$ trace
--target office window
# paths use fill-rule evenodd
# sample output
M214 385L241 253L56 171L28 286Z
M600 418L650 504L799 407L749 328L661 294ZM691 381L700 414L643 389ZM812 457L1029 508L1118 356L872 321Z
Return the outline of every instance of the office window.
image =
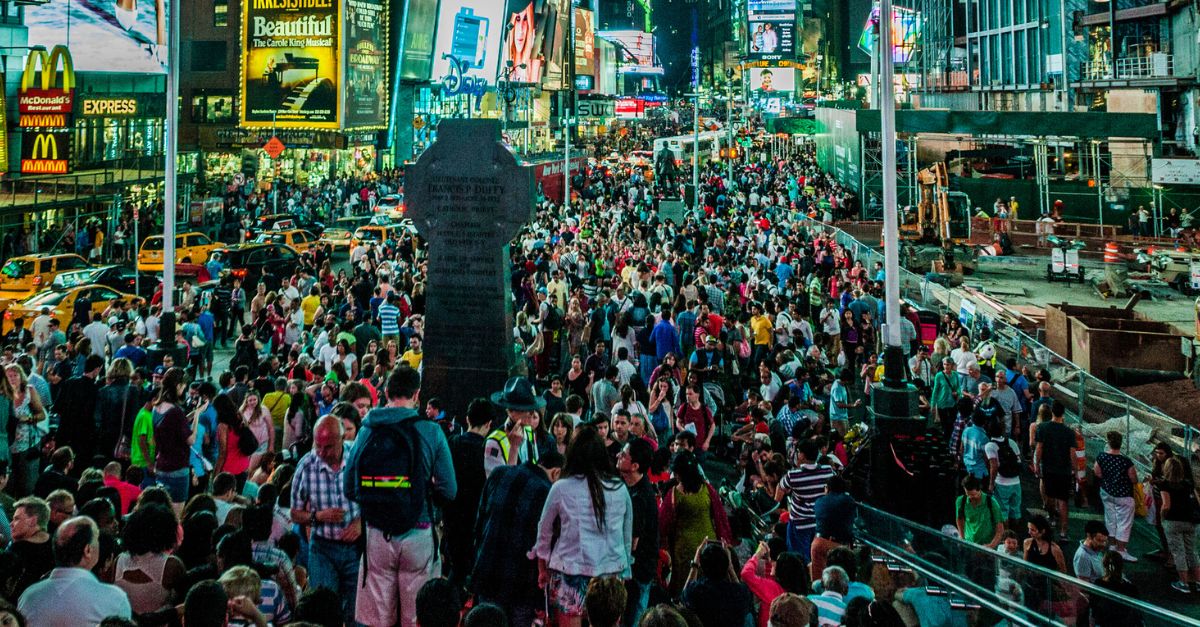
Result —
M233 121L233 95L229 93L211 93L199 92L192 95L192 105L191 119L192 123L228 123Z
M214 71L225 71L227 67L227 41L193 41L191 49L191 71L199 72Z
M214 27L223 27L228 26L228 0L213 0L214 22Z

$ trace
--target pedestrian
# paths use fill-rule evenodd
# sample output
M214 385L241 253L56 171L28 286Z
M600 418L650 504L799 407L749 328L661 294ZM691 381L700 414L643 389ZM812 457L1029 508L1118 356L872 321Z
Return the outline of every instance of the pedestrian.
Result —
M1110 431L1106 434L1107 450L1097 455L1093 468L1093 472L1100 482L1100 492L1106 526L1114 543L1116 550L1127 563L1137 561L1127 550L1135 515L1134 485L1137 481L1137 473L1132 461L1120 452L1123 441L1122 433L1115 431Z
M1060 532L1065 536L1067 529L1068 502L1073 491L1075 482L1073 477L1074 455L1076 440L1074 433L1064 423L1065 407L1061 402L1056 400L1051 407L1052 421L1038 423L1035 435L1035 473L1041 481L1041 487L1053 514L1057 514L1057 520Z
M1183 593L1200 591L1200 559L1197 555L1195 540L1196 519L1200 514L1196 505L1195 486L1190 475L1186 474L1182 460L1176 455L1165 461L1163 472L1161 514L1168 547L1172 556L1179 579L1172 583L1172 588Z

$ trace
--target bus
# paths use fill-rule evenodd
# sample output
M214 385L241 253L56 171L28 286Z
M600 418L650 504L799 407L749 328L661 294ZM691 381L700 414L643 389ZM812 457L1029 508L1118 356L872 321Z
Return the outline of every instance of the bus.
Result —
M677 166L683 166L691 163L693 144L696 140L696 136L692 134L660 138L654 140L653 151L655 158L664 150L669 150L674 156ZM726 140L726 133L719 131L706 131L699 134L699 142L700 146L699 157L701 164L719 158L721 149Z

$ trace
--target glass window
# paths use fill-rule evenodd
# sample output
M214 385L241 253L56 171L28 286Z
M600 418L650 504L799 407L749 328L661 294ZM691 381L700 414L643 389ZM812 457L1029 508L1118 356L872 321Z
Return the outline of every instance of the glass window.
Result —
M228 0L214 0L213 4L214 16L214 27L224 27L228 26Z
M211 244L211 240L205 235L201 234L198 234L191 236L191 246L206 246Z
M227 41L192 41L191 46L191 71L200 72L226 72L227 60Z
M0 274L10 278L20 278L33 272L33 261L18 261L14 260L9 262L0 270Z
M66 256L58 259L58 271L82 268L86 263L80 258L76 256Z
M143 241L142 249L147 250L163 250L163 240L161 236L152 236Z

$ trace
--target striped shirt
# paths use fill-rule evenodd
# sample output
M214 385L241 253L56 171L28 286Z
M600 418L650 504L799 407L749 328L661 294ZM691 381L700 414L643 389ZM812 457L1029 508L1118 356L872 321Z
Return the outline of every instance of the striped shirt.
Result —
M802 530L815 529L815 517L813 511L813 503L824 494L826 483L835 474L832 468L826 465L805 464L788 472L780 482L780 486L788 497L789 520Z
M291 502L294 509L303 509L314 514L318 511L333 508L342 508L346 513L342 523L318 523L314 521L312 525L312 532L318 537L337 541L344 529L354 520L360 517L360 509L357 503L350 501L345 495L343 489L344 463L336 470L331 469L326 463L310 451L301 458L297 465L292 484ZM349 456L349 446L343 445L343 461Z
M384 303L379 306L378 311L381 322L381 333L385 336L394 336L399 334L399 325L398 318L400 311L398 307L390 303Z
M826 591L818 595L809 595L808 598L817 608L818 625L822 627L836 627L842 624L842 620L846 610L846 603L840 593L830 591Z

